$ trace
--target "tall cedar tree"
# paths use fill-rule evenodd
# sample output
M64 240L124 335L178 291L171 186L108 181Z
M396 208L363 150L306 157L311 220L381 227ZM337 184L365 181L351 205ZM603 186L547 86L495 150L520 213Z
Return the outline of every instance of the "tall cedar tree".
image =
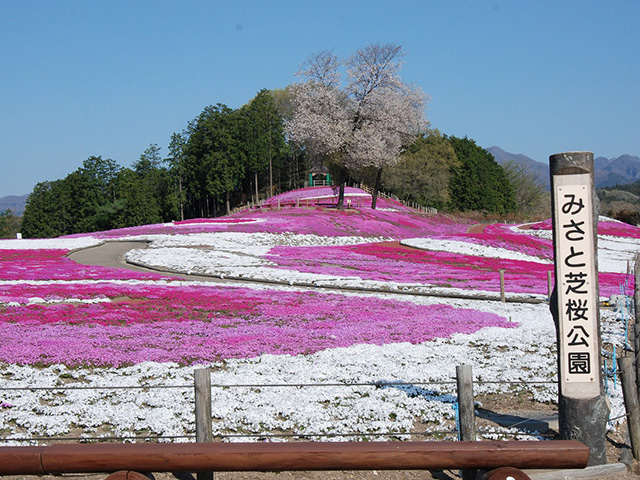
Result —
M229 214L230 208L231 196L239 190L245 171L245 156L241 144L241 126L239 113L222 104L207 107L188 127L184 149L184 171L187 208L191 216L209 217L217 215L220 206L224 206Z
M461 165L453 169L449 184L452 200L452 208L461 211L477 211L502 214L515 212L517 207L513 188L508 179L503 168L499 166L491 154L467 137L459 138L453 136L448 138Z
M260 184L260 179L269 186L267 193L269 197L274 195L274 170L277 175L282 166L283 160L287 157L288 149L284 137L282 119L278 111L274 97L269 90L261 89L249 103L241 108L239 113L242 118L243 140L242 144L245 151L246 163L246 173L245 182L251 192L255 192L256 202L259 196Z

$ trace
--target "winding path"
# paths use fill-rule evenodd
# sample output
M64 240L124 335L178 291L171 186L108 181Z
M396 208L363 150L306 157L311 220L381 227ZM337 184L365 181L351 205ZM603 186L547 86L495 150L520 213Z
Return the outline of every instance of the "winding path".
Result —
M130 250L147 248L147 241L108 241L99 245L83 249L73 251L67 257L79 264L90 266L100 266L110 268L122 268L140 272L165 274L169 276L192 281L204 281L218 283L228 282L228 280L211 276L184 274L167 270L149 268L127 262L126 255Z
M332 286L318 285L308 282L297 282L293 284L282 281L244 278L229 276L222 278L210 275L202 275L186 274L166 269L145 267L127 262L126 253L133 249L147 248L147 241L108 241L99 245L74 251L68 255L70 259L82 265L99 266L110 268L122 268L142 272L163 274L172 277L190 281L196 281L216 283L259 284L277 286L293 286L304 289L336 291L346 291L362 293L381 293L395 295L431 297L454 298L473 300L494 301L501 301L494 296L486 296L474 294L467 295L458 293L432 292L425 292L406 290L397 290L361 287L352 287L336 285ZM517 297L511 298L507 297L505 301L516 303L547 303L543 299L524 297Z

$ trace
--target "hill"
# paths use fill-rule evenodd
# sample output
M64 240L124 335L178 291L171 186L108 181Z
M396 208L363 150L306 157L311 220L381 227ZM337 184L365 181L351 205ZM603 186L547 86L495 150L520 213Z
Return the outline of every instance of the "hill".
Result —
M19 196L11 195L0 198L0 212L3 212L7 210L11 210L16 216L21 216L24 212L26 202L28 195L20 195Z
M452 381L456 365L473 365L474 375L483 380L478 400L498 411L491 398L504 397L540 407L558 397L551 379L557 370L554 324L548 307L547 274L553 267L548 221L518 229L516 225L485 225L469 230L469 222L451 216L428 215L382 198L378 211L369 209L370 199L361 189L347 189L351 207L341 211L327 206L335 196L330 188L318 187L280 195L264 205L221 218L205 218L43 240L0 240L0 326L0 387L3 391L0 426L6 438L114 435L123 438L186 438L193 435L193 402L189 399L195 366L211 367L215 436L225 438L282 432L324 438L393 434L404 439L414 435L456 435ZM619 293L628 278L625 272L640 237L640 229L605 220L597 226L604 237L599 245L600 292L603 296ZM75 262L72 253L81 248L89 257L103 247L127 244L132 248L120 268ZM625 329L616 312L602 311L606 348L623 348ZM620 386L608 383L613 417L620 417L623 407ZM483 438L513 437L514 431L492 427ZM504 270L507 302L500 302L500 270ZM37 387L65 386L54 398ZM324 388L281 388L274 385L320 385ZM133 263L152 268L131 270ZM120 386L117 394L103 387ZM518 438L532 437L523 429Z

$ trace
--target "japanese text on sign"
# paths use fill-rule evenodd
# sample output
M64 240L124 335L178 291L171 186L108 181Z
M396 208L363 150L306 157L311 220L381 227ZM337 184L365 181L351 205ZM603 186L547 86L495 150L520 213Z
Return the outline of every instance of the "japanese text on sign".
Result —
M562 377L564 381L573 384L580 391L579 383L593 384L597 389L597 380L599 376L598 337L597 332L597 282L594 261L593 213L590 188L580 183L555 186L555 226L557 291L559 312L559 328Z

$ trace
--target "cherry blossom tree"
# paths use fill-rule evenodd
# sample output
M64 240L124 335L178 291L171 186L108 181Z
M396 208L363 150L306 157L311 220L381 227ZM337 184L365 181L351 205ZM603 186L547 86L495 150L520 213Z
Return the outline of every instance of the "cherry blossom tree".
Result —
M291 139L318 155L323 155L338 167L340 187L338 207L343 209L344 191L349 170L366 167L374 167L379 171L372 203L374 209L381 172L384 167L395 163L404 146L411 141L429 125L423 112L429 97L418 87L403 82L400 77L401 60L404 55L401 46L393 44L373 44L356 51L343 62L331 52L325 51L310 56L298 73L302 81L293 86L294 111L286 126L286 131ZM347 72L344 80L342 69Z

